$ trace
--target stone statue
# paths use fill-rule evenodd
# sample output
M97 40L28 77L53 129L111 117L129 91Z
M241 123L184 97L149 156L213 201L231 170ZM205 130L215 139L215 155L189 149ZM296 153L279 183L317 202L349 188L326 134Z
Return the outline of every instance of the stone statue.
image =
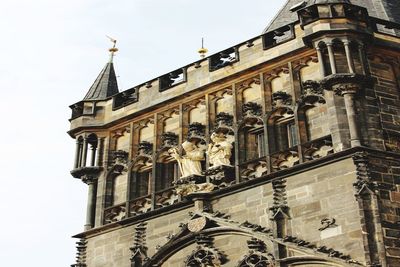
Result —
M204 154L205 148L188 141L185 141L182 145L185 152L185 156L180 156L177 148L170 149L169 152L178 162L179 167L182 175L181 177L185 177L193 175L202 175L201 161L205 159Z
M209 163L213 166L211 167L215 167L223 165L230 165L230 159L232 151L233 145L232 147L232 142L228 139L226 135L222 133L214 133L211 135L211 139L213 143L209 145L207 153L209 157Z

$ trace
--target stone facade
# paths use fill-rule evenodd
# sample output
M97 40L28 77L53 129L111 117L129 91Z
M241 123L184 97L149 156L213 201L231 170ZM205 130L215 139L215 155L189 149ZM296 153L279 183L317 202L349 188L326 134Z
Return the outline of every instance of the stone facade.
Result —
M275 27L254 38L159 77L118 93L112 59L106 66L83 100L71 106L72 111L70 135L76 139L76 154L72 175L88 185L87 218L84 231L78 234L76 267L225 266L400 266L400 53L399 24L372 17L369 10L346 1L327 1L290 1L272 23ZM182 177L183 169L195 165L203 171ZM389 1L382 1L383 13L391 14ZM298 19L286 25L281 22L297 13ZM218 166L210 160L220 156ZM222 140L226 151L219 151ZM380 1L369 1L368 6L375 4Z

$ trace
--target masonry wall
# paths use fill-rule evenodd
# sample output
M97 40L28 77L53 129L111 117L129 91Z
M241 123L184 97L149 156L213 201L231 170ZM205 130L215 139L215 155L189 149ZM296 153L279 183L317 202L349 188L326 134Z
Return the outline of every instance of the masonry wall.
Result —
M354 194L353 184L356 179L355 167L352 159L346 159L312 170L287 178L287 196L291 219L289 221L289 230L292 235L317 244L333 248L339 251L343 251L361 262L365 261L363 249L361 222L358 211L359 207ZM319 230L322 226L320 221L324 219L336 219L335 225L325 230Z
M373 181L379 184L378 197L378 202L382 231L382 236L386 253L387 262L388 266L400 266L400 160L393 158L384 158L371 156L369 163L370 169L370 174Z
M131 253L129 249L134 243L135 225L128 226L117 228L109 232L87 238L87 267L130 267L131 265L130 261ZM168 234L173 234L180 230L179 225L181 222L185 222L191 217L187 214L193 209L189 208L155 218L147 221L147 239L148 255L150 256L154 254L158 245L162 245L166 243Z

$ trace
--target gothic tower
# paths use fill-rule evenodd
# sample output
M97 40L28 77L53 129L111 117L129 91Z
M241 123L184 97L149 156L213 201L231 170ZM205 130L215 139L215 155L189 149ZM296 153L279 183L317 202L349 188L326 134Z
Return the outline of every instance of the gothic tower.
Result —
M394 0L289 0L260 35L129 89L119 92L113 65L114 46L111 50L111 57L82 101L70 106L72 110L70 136L76 140L75 162L71 174L88 185L87 217L84 231L74 236L80 239L75 267L206 266L282 266L400 266L400 5Z

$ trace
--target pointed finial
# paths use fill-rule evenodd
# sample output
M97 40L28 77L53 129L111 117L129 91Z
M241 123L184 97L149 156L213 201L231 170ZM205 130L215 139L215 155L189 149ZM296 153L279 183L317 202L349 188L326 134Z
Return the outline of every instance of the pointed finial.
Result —
M208 52L208 49L204 48L204 38L202 38L202 45L200 49L198 50L198 54L199 53L201 58L204 58L205 57L207 52Z
M114 62L113 61L114 54L118 51L118 48L116 48L116 44L117 40L111 37L106 35L106 37L110 39L110 40L113 44L113 47L109 49L110 55L110 63Z

